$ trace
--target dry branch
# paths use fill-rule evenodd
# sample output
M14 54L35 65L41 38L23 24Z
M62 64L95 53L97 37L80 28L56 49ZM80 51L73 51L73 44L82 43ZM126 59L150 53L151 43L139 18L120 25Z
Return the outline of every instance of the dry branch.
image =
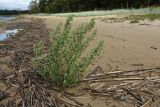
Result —
M140 69L136 70L124 71L119 71L111 72L104 74L96 73L88 75L88 76L83 80L89 84L86 90L88 90L91 94L92 95L104 97L110 97L119 102L119 101L134 105L136 105L136 107L142 106L143 107L148 107L145 105L147 105L152 101L160 99L160 95L159 91L160 87L160 77L158 76L160 72L160 67L156 67L154 68ZM101 89L94 88L95 86L99 86L100 88ZM155 73L154 74L153 76L148 75L151 73ZM101 84L103 84L103 87L101 87Z

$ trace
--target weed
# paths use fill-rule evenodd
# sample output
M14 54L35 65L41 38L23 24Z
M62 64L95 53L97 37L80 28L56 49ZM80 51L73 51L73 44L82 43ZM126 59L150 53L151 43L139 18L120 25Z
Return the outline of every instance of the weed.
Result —
M131 20L130 23L139 23L139 20Z
M96 30L93 31L93 30L95 23L94 19L93 19L88 23L84 23L80 25L79 26L75 31L71 30L72 23L73 17L69 16L66 21L66 22L63 28L62 25L63 24L59 24L55 31L52 35L51 45L49 48L47 53L43 54L42 53L43 47L43 43L41 42L35 45L34 50L36 58L35 57L34 65L36 69L39 73L47 78L50 78L57 86L62 87L68 87L72 86L82 79L83 75L84 74L86 69L95 59L100 53L103 47L103 41L100 41L97 47L93 48L89 54L82 58L82 54L86 49L89 45L89 43L93 40L96 35Z

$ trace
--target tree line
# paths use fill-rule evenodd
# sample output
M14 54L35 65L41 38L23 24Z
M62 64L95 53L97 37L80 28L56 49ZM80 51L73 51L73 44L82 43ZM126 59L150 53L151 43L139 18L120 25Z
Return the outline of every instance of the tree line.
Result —
M93 10L108 10L120 8L140 8L152 6L160 6L160 0L32 0L29 7L31 13L40 13L38 12L45 13L51 13L68 12L86 11Z
M29 11L27 10L0 10L0 15L12 15L25 14L29 13Z

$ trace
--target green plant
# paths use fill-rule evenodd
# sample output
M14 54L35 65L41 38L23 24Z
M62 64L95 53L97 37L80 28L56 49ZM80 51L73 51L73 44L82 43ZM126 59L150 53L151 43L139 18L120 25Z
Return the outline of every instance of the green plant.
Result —
M139 23L139 20L131 20L130 23Z
M62 30L62 24L59 24L52 36L51 44L46 54L42 54L42 51L43 47L41 42L35 45L35 55L36 57L34 63L36 69L39 73L47 78L48 77L53 80L56 85L60 87L69 87L75 84L80 80L81 80L86 69L95 59L100 53L103 47L103 41L100 41L97 47L93 48L89 54L82 58L82 54L86 49L89 45L89 43L93 40L96 35L96 30L93 30L95 23L94 19L93 19L88 23L84 23L78 26L78 27L75 31L71 30L73 17L69 15L63 28Z

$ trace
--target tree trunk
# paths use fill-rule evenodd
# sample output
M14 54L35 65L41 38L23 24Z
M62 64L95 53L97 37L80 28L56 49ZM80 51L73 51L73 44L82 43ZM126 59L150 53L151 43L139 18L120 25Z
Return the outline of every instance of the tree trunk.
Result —
M129 5L128 0L127 1L126 5L128 10L129 6L127 5Z
M148 7L150 7L150 0L148 0Z

